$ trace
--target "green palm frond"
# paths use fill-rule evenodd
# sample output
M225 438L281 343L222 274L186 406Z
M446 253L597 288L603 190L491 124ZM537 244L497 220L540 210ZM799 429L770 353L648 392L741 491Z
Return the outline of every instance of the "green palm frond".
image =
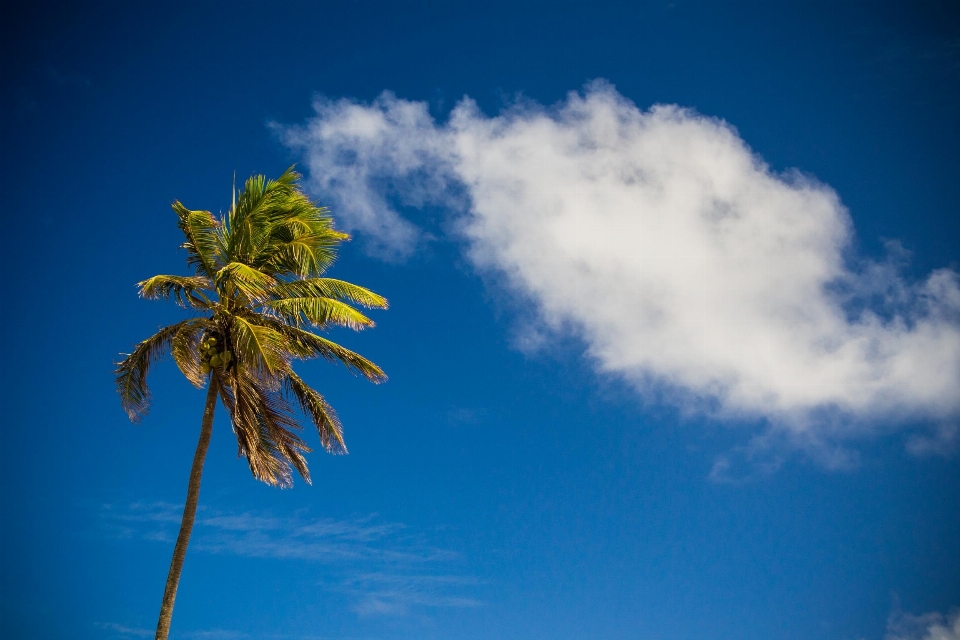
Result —
M179 330L191 320L188 320L165 327L149 338L137 344L133 352L121 361L115 371L117 388L123 407L131 421L137 422L148 412L150 401L150 393L147 384L147 375L151 364L162 356Z
M270 376L289 370L290 351L288 338L273 327L255 323L256 318L246 318L239 316L231 316L231 332L233 339L233 344L238 362L259 372L263 375Z
M216 275L217 288L224 290L228 297L232 288L243 295L247 302L261 302L270 299L270 290L278 283L275 279L255 268L241 262L233 261L221 268Z
M366 358L332 341L308 332L293 328L294 330L299 332L300 343L312 350L314 354L324 358L329 361L342 363L350 370L361 375L370 381L378 384L386 381L387 377L381 368Z
M345 234L331 230L320 232L313 232L297 235L293 235L288 239L282 239L277 243L275 251L270 255L266 265L273 270L291 272L302 278L323 273L336 260L336 248L338 244L349 237ZM288 234L281 232L277 233L282 238Z
M291 168L275 180L267 180L262 176L251 177L227 218L226 248L231 259L241 261L268 273L290 273L300 277L320 274L335 261L337 245L350 236L333 229L333 221L327 209L314 204L295 184L301 176Z
M230 232L228 246L230 256L251 264L258 264L262 262L261 253L270 249L269 245L277 227L290 216L297 203L299 192L294 186L299 175L290 168L277 180L268 180L262 175L252 176L247 180L245 186L228 218Z
M186 241L182 246L188 253L187 263L193 267L198 275L205 276L212 279L218 270L222 260L222 242L220 232L220 222L208 211L194 211L186 209L179 201L175 201L172 206L179 218L178 226L184 234Z
M357 304L367 308L388 309L387 299L367 289L342 280L327 278L308 278L281 283L271 290L271 294L277 299L304 297L322 297Z
M381 383L387 381L387 376L380 367L362 356L332 341L297 327L288 325L279 320L265 316L256 316L252 321L271 328L278 333L282 334L288 341L288 349L291 354L300 359L309 359L317 357L321 357L331 362L339 362L345 365L349 370L362 376L375 383Z
M322 329L331 326L339 326L359 330L374 326L374 322L352 307L342 302L327 298L304 297L300 298L289 298L268 302L265 307L274 312L286 322L298 326L304 323L308 323Z
M208 309L211 305L211 301L203 291L213 289L213 282L205 276L190 276L158 275L136 284L140 290L140 295L147 299L168 299L173 298L179 306L197 309Z

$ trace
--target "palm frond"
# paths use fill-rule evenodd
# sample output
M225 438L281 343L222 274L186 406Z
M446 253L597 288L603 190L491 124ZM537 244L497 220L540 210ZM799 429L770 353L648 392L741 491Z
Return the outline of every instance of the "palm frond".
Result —
M340 362L353 372L359 374L374 383L381 383L387 381L387 376L380 367L362 356L332 341L297 327L288 325L277 319L266 316L255 316L249 320L260 325L269 327L286 338L288 352L301 359L320 357L332 362Z
M191 320L187 320L163 328L152 336L137 344L133 352L120 362L115 370L117 390L120 396L122 406L131 421L137 422L148 412L150 401L150 393L147 383L147 376L151 364L162 356L179 330Z
M264 432L262 422L259 417L257 396L248 377L238 374L233 376L221 375L221 380L228 384L221 384L220 391L221 400L231 416L231 424L238 442L238 455L246 458L251 471L255 478L273 486L284 485L284 471L276 456L276 449Z
M147 299L168 299L173 298L179 306L197 309L208 309L212 303L208 296L202 291L213 289L213 283L208 277L201 276L158 275L136 284L140 290L140 295Z
M343 437L342 426L334 410L320 394L306 384L301 378L291 371L287 375L284 381L284 390L296 399L304 414L310 417L317 429L322 444L329 453L340 454L347 454L347 449Z
M225 296L229 296L231 286L243 295L246 301L253 302L261 302L270 299L270 290L278 283L275 279L255 268L241 262L231 262L219 270L216 275L216 280L218 288L225 293Z
M361 375L370 381L378 384L387 381L387 376L380 367L364 357L330 340L303 330L291 328L298 332L298 338L300 343L312 350L315 354L332 362L339 362L343 364L350 370Z
M280 466L284 468L284 474L287 479L287 486L293 485L290 479L290 464L294 467L307 483L311 482L310 476L306 461L301 452L309 452L310 448L306 444L294 431L302 428L291 414L291 408L284 398L275 390L270 389L259 380L253 380L253 387L258 397L260 412L259 416L262 431L272 444Z
M289 281L281 283L271 290L271 294L277 299L301 297L322 297L357 304L366 308L387 309L389 305L387 299L363 287L341 280L320 277Z
M336 255L336 247L350 236L333 229L333 220L326 208L317 206L297 186L300 175L291 167L276 180L268 180L263 176L253 176L247 180L244 189L227 219L226 245L232 260L241 261L270 274L291 273L303 277L320 274L334 262Z
M345 239L350 238L345 234L329 230L318 233L312 232L297 235L289 234L281 230L274 250L265 265L275 271L288 271L302 278L320 275L333 264L337 255L336 248ZM284 226L288 226L302 221L297 219Z
M180 328L173 336L171 352L175 362L184 376L197 388L203 388L206 383L206 375L202 372L199 348L202 332L212 324L204 317L185 321Z
M198 275L205 276L212 279L218 271L221 260L222 252L221 236L219 231L220 223L209 211L192 211L183 206L179 201L175 201L172 206L178 216L178 225L186 238L186 242L181 246L188 251L188 264L194 268Z
M320 328L326 328L330 326L342 326L357 330L375 326L374 322L352 307L342 302L328 298L308 297L302 297L271 301L264 306L278 315L287 323L299 326L305 322Z
M309 447L293 431L301 428L292 416L289 405L280 394L264 385L260 379L241 370L229 378L230 382L221 393L221 398L231 414L232 424L238 439L239 454L246 458L252 473L257 479L274 486L287 487L292 485L291 465L296 469L306 481L310 482L309 472L306 461L301 452L310 452Z
M288 338L274 327L264 325L255 322L256 316L248 318L236 315L230 317L231 323L231 333L234 348L238 362L242 362L258 371L261 375L272 376L289 369L290 347Z
M288 201L300 192L293 187L299 176L291 167L277 180L268 180L262 175L251 176L246 182L244 188L239 197L228 218L230 232L228 245L230 256L251 264L261 264L260 253L269 246L276 225L282 221L289 206Z

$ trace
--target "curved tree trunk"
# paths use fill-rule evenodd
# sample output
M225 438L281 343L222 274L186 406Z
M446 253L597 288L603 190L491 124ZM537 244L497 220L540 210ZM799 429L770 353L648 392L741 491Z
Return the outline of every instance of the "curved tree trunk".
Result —
M167 640L180 576L197 509L202 472L205 458L211 437L214 413L217 398L218 382L215 375L211 375L198 445L195 454L191 470L186 501L180 529L167 579L156 633L155 640Z

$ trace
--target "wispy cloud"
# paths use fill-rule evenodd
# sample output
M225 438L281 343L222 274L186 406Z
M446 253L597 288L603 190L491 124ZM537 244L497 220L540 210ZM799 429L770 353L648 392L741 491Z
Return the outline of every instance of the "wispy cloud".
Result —
M96 627L102 630L123 638L151 637L155 635L155 629L151 629L136 627L132 627L115 623L108 622L106 623L94 623Z
M891 614L888 623L885 640L960 640L960 609L956 609L946 616L937 612L932 612L921 615L913 615L897 611Z
M196 552L284 560L304 560L336 566L347 578L327 588L350 595L355 601L355 610L361 613L404 614L414 607L452 607L477 606L480 601L459 593L477 581L471 577L432 573L437 567L446 567L460 556L456 552L430 544L424 535L411 531L401 523L383 521L374 514L347 519L313 518L301 513L286 516L253 512L229 513L200 508L191 540L191 550ZM165 502L135 502L127 504L108 504L101 507L101 522L108 533L118 538L170 542L175 541L183 506Z
M242 640L248 638L252 638L250 634L241 631L222 629L213 629L209 630L203 630L191 631L180 634L181 637L187 640Z
M460 576L440 575L405 575L378 573L371 573L357 576L347 581L343 587L344 591L355 596L358 600L353 609L362 615L377 615L406 614L413 606L467 608L481 606L481 602L475 598L451 593L455 589L463 589L478 584L475 579Z
M906 445L908 450L915 455L922 457L937 456L946 457L954 453L957 449L957 445L960 440L960 424L943 424L929 433L915 434L908 438Z
M457 557L456 553L427 544L422 536L411 532L401 523L383 522L374 514L343 520L324 518L311 518L301 514L288 516L249 512L237 513L223 513L200 508L190 545L197 551L255 557L308 560L320 562L373 561L414 564L450 560ZM108 531L120 538L137 538L154 541L175 541L183 506L164 502L137 502L123 505L109 504L102 507L102 522Z
M182 515L182 505L163 502L136 502L128 504L104 504L101 508L101 524L110 535L119 538L140 538L157 541L174 541Z
M236 630L220 629L210 629L206 630L178 631L172 632L170 637L174 640L243 640L253 637L248 633ZM121 640L125 639L155 637L155 629L135 627L109 622L111 623L95 623L96 627L106 632L112 637ZM299 636L288 636L292 638L307 640L307 637Z
M487 416L487 409L476 409L464 407L457 407L449 410L446 415L447 422L451 425L455 426L468 425L476 425L481 423Z
M644 112L602 81L552 107L522 102L490 118L466 97L444 123L434 122L425 103L402 100L386 92L369 106L348 100L317 102L316 115L301 127L280 128L286 142L304 155L314 190L336 207L337 218L393 258L409 254L424 232L406 214L426 204L444 207L466 245L470 261L532 305L537 322L524 328L538 346L560 333L571 333L583 339L588 357L598 371L625 378L646 399L671 403L690 413L763 422L780 435L751 443L778 442L803 449L837 467L854 458L839 448L844 441L922 422L938 433L951 433L960 416L960 274L943 268L915 283L901 276L906 253L892 242L888 260L878 262L852 256L852 220L833 189L798 171L775 173L750 149L731 124L674 105L658 105ZM914 451L947 450L949 437L915 441Z

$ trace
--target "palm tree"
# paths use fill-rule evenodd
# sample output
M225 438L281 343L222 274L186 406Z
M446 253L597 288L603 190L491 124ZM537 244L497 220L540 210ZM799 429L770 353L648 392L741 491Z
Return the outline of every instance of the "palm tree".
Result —
M290 487L293 467L309 483L309 473L303 453L311 451L295 431L301 430L294 413L295 405L316 425L322 445L330 453L346 453L340 421L325 400L292 370L292 360L319 357L339 362L375 383L386 379L384 372L368 359L310 331L342 325L358 331L374 323L350 304L385 309L388 301L369 290L343 281L322 277L335 259L337 246L349 236L334 229L328 210L315 205L298 187L299 174L292 167L275 181L253 175L239 195L234 187L230 212L218 218L207 211L190 211L178 201L173 203L194 276L158 275L138 283L142 298L170 299L195 312L195 316L164 328L140 343L118 364L116 382L123 407L134 423L147 413L150 400L147 378L149 366L169 349L182 374L196 387L208 389L199 440L191 470L182 522L166 583L155 639L167 640L177 588L197 508L202 470L212 431L214 413L218 396L230 416L240 455L246 458L254 477L273 486Z

